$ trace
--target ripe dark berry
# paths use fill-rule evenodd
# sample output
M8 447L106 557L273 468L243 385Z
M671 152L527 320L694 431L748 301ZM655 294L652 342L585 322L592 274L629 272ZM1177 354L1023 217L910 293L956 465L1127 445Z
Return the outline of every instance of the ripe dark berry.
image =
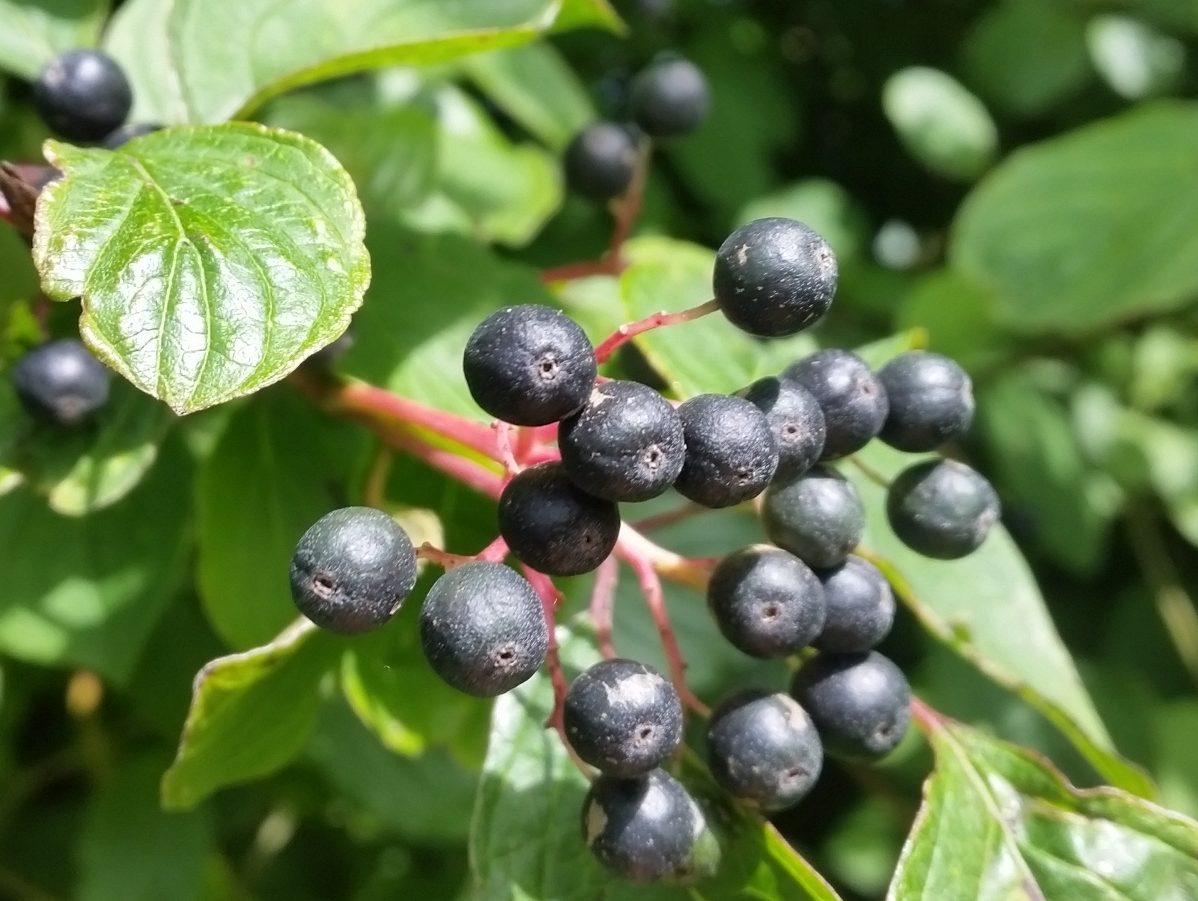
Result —
M910 351L892 359L877 374L885 390L889 405L889 412L880 434L883 441L900 450L914 452L935 450L946 442L965 433L971 424L975 407L970 377L956 362L945 356L923 351Z
M810 644L823 628L825 616L823 590L817 577L801 560L786 551L767 545L754 545L737 551L723 558L713 570L707 589L708 605L721 632L728 641L743 652L759 658L771 658L789 655Z
M749 401L734 396L710 394L700 394L683 403L677 410L683 425L686 450L684 464L675 482L675 488L688 499L705 506L715 508L731 506L756 496L767 487L778 466L778 449L765 414Z
M659 495L670 487L682 469L685 453L682 421L672 405L657 392L645 385L629 381L609 381L595 386L586 405L576 414L563 420L559 428L558 439L563 466L572 480L588 493L613 501L643 501Z
M918 463L898 474L887 492L887 515L893 531L908 546L926 556L938 559L954 559L967 555L981 545L1000 514L1000 502L990 483L975 470L957 461L938 459Z
M765 218L752 221L733 232L723 243L717 253L713 275L714 297L726 318L735 326L754 335L772 337L792 335L812 325L825 314L831 305L838 281L837 258L822 237L801 222L784 218Z
M124 125L107 135L103 141L103 146L109 149L115 150L134 138L141 137L161 130L164 126L155 124L142 123Z
M792 682L792 695L810 715L819 731L827 756L850 760L872 760L882 757L897 745L907 730L909 719L910 690L906 678L892 661L875 651L862 654L832 654L823 652L803 665Z
M823 630L812 644L821 650L839 653L864 652L874 647L889 634L895 617L896 605L893 593L885 577L874 565L859 557L851 556L841 566L820 572L819 577L823 586L827 612Z
M775 437L779 451L779 462L775 478L800 475L816 463L822 454L826 431L822 409L813 395L794 381L768 377L754 382L739 394L758 407L766 416Z
M822 459L827 460L847 455L859 450L880 432L888 414L888 402L885 389L864 360L849 351L837 349L825 349L809 356L787 368L782 375L805 387L818 401L825 416L826 436Z
M777 811L794 805L806 795L818 780L823 764L823 749L819 733L808 714L790 696L750 690L736 694L720 704L713 713L707 732L707 757L712 775L726 791L764 811Z
M565 181L570 189L586 197L601 201L619 196L627 190L633 178L636 167L638 152L635 140L627 127L615 123L602 121L591 124L577 134L567 147L564 156Z
M594 781L584 801L582 818L583 834L587 845L602 865L617 875L635 882L650 882L689 875L697 838L705 827L697 805L683 786L665 771L656 768L644 776L628 779L603 775Z
M307 530L298 542L290 566L290 582L292 595L300 612L317 625L334 632L349 635L369 631L386 623L398 610L415 585L417 573L415 553L407 533L394 519L383 511L367 507L346 507L328 513Z
M18 398L29 414L40 420L63 426L74 426L86 420L105 406L109 396L111 373L79 340L63 339L44 344L26 353L14 366L11 377Z
M77 49L60 54L43 69L33 85L33 101L41 117L54 132L69 140L88 141L100 140L123 124L132 106L132 92L128 81L117 61L101 51L90 49Z
M710 104L709 91L705 77L698 67L685 59L670 59L652 64L638 75L633 85L630 99L633 120L649 135L656 138L667 138L685 135L696 129L706 117Z
M578 756L607 775L629 777L642 775L659 766L674 752L682 738L683 714L681 703L671 683L651 667L631 660L613 659L596 664L575 679L565 697L563 713L566 736Z
M511 424L535 426L553 423L579 410L589 397L597 372L592 345L580 327L561 312L541 305L520 305L503 309L482 320L465 346L463 368L469 390L476 403L490 415Z
M571 481L559 462L547 462L524 470L514 477L503 490L498 509L499 530L513 554L524 563L545 574L559 576L576 575L593 570L608 557L615 545L620 529L620 517L616 504L585 493Z
M504 564L474 561L461 564L443 574L431 587L420 610L420 632L423 651L433 670L452 687L472 695L492 698L522 684L536 672L547 656L549 637L542 602L533 588L523 577Z
M840 565L860 541L864 531L864 509L855 487L839 473L825 466L817 466L801 476L775 481L765 493L761 515L767 534L773 543L797 556L812 568L827 568Z

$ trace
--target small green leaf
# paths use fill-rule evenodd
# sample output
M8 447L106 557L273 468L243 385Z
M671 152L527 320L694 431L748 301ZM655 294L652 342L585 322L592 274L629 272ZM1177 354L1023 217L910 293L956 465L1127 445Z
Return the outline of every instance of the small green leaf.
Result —
M174 901L198 901L202 896L204 859L215 850L211 819L206 809L183 813L165 813L160 806L158 786L165 763L154 754L123 761L114 771L114 778L100 789L89 805L80 842L80 878L76 896L80 901L128 901L132 899L170 898Z
M911 154L929 169L947 177L962 180L970 180L986 169L996 153L998 137L996 126L981 102L947 73L924 67L911 67L897 72L888 79L883 90L883 106L888 119Z
M177 446L164 450L163 458L150 474L124 502L84 517L63 517L46 508L45 500L24 487L0 497L0 545L4 550L4 589L0 596L0 650L17 658L47 665L91 667L117 682L123 682L135 667L140 650L179 583L189 547L189 495L191 468L186 456Z
M550 43L540 42L469 57L464 64L464 70L475 84L527 131L553 149L559 151L585 126L597 117L587 89L573 69Z
M1198 154L1198 104L1160 101L1014 153L971 193L957 214L950 251L952 266L996 293L995 311L1003 324L1017 331L1083 334L1127 318L1175 309L1190 303L1198 289L1198 233L1190 213L1198 200L1191 162Z
M289 564L299 538L320 516L348 502L347 474L356 453L366 446L362 430L319 413L296 395L275 392L263 396L236 413L213 452L202 465L197 481L198 521L198 588L208 619L219 635L234 648L250 647L266 641L296 615L288 580Z
M81 335L98 355L142 390L167 402L178 413L192 412L252 392L284 377L309 355L341 335L359 304L369 279L369 261L363 242L365 220L349 175L323 147L300 135L246 123L166 130L132 141L116 152L48 142L47 157L67 174L43 190L37 208L34 255L46 293L59 300L82 296Z
M218 789L264 776L284 766L302 751L317 717L321 701L317 685L333 664L338 645L306 620L299 620L267 645L210 661L196 676L191 705L175 759L162 779L162 804L169 810L191 809Z
M26 79L33 79L58 53L80 47L94 46L99 37L100 29L108 10L108 0L44 0L34 3L23 0L0 0L0 67Z
M1191 898L1198 894L1198 822L1111 787L1078 791L1046 760L1022 748L999 741L925 709L922 720L936 756L936 769L925 785L925 800L902 855L888 898L895 900L938 898L1123 899L1130 901Z
M562 0L459 0L453 3L428 3L423 0L361 0L351 4L301 0L280 5L272 0L246 0L212 15L206 0L131 0L117 12L105 46L126 66L135 90L134 118L146 121L209 123L247 117L268 99L300 86L387 66L440 64L471 53L527 42L554 26ZM569 24L616 24L598 0L572 0Z
M547 898L569 901L601 897L613 901L684 901L716 901L769 898L787 901L836 901L836 893L768 826L746 814L717 805L708 814L723 843L720 873L690 888L630 887L607 874L592 857L581 835L580 811L588 783L568 756L557 734L544 726L553 704L552 686L543 672L522 686L496 700L492 720L492 732L471 834L471 856L475 879L473 897L480 899ZM597 655L589 642L561 628L563 661L571 673L596 662ZM702 782L700 796L706 799L711 785L688 754L685 779Z
M1029 568L1003 527L995 526L982 546L968 557L953 561L933 561L905 547L887 526L884 489L850 462L842 470L855 481L866 508L865 552L883 568L901 598L929 632L1002 685L1015 692L1059 728L1096 770L1112 783L1146 797L1155 793L1147 776L1117 755L1074 665L1057 632ZM916 459L874 443L854 457L867 466L873 475L888 480Z

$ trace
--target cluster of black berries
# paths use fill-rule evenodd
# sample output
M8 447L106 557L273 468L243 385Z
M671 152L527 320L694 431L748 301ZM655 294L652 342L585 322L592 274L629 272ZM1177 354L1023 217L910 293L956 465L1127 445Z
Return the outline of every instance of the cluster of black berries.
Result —
M86 142L100 142L109 149L115 149L131 139L156 130L161 126L145 124L126 124L133 100L132 89L121 67L111 56L94 49L76 49L59 54L41 71L33 85L33 99L35 107L45 123L52 131L68 140Z
M642 136L658 140L684 136L698 127L706 117L709 106L709 92L705 77L695 65L682 58L670 58L653 63L640 73L633 84L629 99L631 122L596 121L575 136L565 151L564 166L566 181L570 189L593 200L604 201L618 197L628 190L635 176Z

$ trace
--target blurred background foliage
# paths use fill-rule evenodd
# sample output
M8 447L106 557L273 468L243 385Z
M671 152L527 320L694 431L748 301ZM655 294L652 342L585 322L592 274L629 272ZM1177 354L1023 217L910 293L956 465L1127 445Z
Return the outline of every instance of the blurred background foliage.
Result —
M563 194L558 157L566 141L595 115L620 116L631 76L660 52L682 53L705 69L714 90L711 120L694 136L657 151L638 232L717 246L734 226L761 215L795 216L828 237L842 264L836 312L817 330L820 343L855 346L913 329L913 340L959 359L971 371L980 416L963 452L994 480L1007 525L1031 565L1064 640L1117 746L1158 782L1164 804L1198 815L1198 5L1188 0L627 0L617 5L630 30L622 37L593 29L418 72L400 68L301 90L271 102L261 119L310 134L338 155L357 181L371 223L376 295L391 291L465 298L426 322L366 312L346 370L453 410L463 396L438 386L437 361L452 360L474 321L500 303L537 298L531 270L594 257L604 251L611 221L602 209ZM394 660L417 653L409 629L366 641L340 662L344 699L328 689L324 667L311 664L312 726L292 765L183 813L162 813L157 783L173 756L194 673L210 658L273 636L281 619L243 616L246 594L269 593L261 560L287 553L294 536L279 534L274 551L238 549L229 522L259 502L303 524L346 495L368 466L368 449L286 396L191 417L179 428L138 419L144 473L131 502L92 514L123 547L98 547L46 518L79 513L79 502L61 471L43 473L56 514L21 488L0 500L0 550L14 592L39 591L46 561L7 556L39 529L106 576L94 605L103 641L84 612L61 632L35 628L9 606L0 614L0 895L30 901L63 898L454 898L468 882L465 847L485 740L488 710L432 684L421 662L387 673L391 686L371 685L370 640ZM917 742L877 769L830 768L814 794L778 824L849 899L883 894L919 798L929 759ZM1063 739L1029 707L987 681L904 617L883 649L906 668L916 691L946 712L1049 752L1080 785L1099 781ZM400 461L390 480L402 501L438 513L450 549L479 547L492 537L490 506L416 464ZM0 230L0 361L36 338L30 303L37 289L26 248L11 230ZM44 134L28 103L28 87L14 77L0 82L0 158L34 162ZM140 562L135 611L109 618L103 594L120 588L124 554ZM623 318L580 284L566 297L592 333ZM155 503L189 515L138 539L135 525ZM258 435L276 435L278 451L321 431L320 445L281 462L258 445ZM418 262L401 270L380 261L400 249ZM689 306L703 298L661 296L658 306ZM5 490L27 477L0 463ZM69 331L73 313L55 308L55 328ZM401 715L379 700L408 692Z

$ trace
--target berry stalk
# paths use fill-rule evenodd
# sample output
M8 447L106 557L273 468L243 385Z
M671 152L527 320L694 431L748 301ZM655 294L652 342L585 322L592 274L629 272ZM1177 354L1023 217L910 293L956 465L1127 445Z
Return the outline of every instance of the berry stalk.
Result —
M717 311L721 308L716 300L712 299L689 309L673 313L660 311L641 320L621 325L618 329L595 348L595 359L600 365L610 359L613 353L636 336L660 327L677 324L693 320Z

